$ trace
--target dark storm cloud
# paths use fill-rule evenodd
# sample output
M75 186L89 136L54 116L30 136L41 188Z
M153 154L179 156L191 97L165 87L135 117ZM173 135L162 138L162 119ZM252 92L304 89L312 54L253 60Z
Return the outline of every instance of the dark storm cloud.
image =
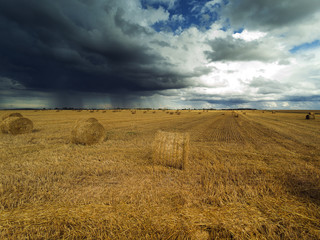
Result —
M320 95L311 95L307 96L305 95L302 95L298 96L285 96L283 99L283 101L300 102L320 102Z
M24 86L23 86L18 82L8 78L4 77L0 77L0 90L19 90L24 89Z
M205 54L210 61L262 61L264 62L275 61L286 56L283 53L274 49L271 49L272 46L258 40L250 41L250 42L240 39L236 39L230 36L226 38L218 38L208 42L209 46L211 47L212 51L206 51Z
M320 0L308 0L304 1L298 0L253 0L255 1L249 0L237 0L235 1L230 1L226 8L221 12L225 17L229 19L232 26L243 27L262 30L263 29L272 29L294 24L303 20L309 17L320 9Z
M132 91L144 91L183 87L188 84L183 80L189 76L175 72L158 53L147 47L145 43L132 38L137 35L141 36L152 35L152 29L128 22L123 17L123 10L120 6L112 5L113 1L88 1L72 0L66 1L58 0L54 1L44 0L40 1L34 0L24 1L20 0L0 1L0 67L1 77L12 79L26 88L44 91L69 90L92 92L110 92L125 89Z
M120 9L117 10L115 17L115 22L116 26L120 28L124 34L131 36L139 35L143 34L147 35L151 35L153 34L151 30L148 30L148 29L137 24L133 24L127 21L123 18L124 12L124 10L120 8Z
M206 102L210 104L216 104L220 105L229 106L241 104L244 104L250 102L250 101L246 99L239 97L241 98L234 98L223 97L225 98L215 99L205 99L207 98L201 99L191 99L191 101L201 101Z
M158 45L162 47L171 47L171 45L164 41L154 40L150 42Z

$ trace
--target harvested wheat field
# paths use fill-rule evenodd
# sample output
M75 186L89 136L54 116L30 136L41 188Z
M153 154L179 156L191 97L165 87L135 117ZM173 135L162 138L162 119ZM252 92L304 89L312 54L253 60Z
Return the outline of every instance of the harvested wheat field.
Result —
M308 111L278 111L274 114L270 111L248 111L244 114L237 113L237 117L230 111L180 111L181 115L169 114L164 111L149 112L124 110L120 112L109 110L105 112L71 111L19 111L23 116L33 122L33 132L16 135L0 133L0 239L320 239L320 118L316 110L314 120L305 120ZM70 137L76 121L93 117L104 127L103 140L87 145L74 143ZM178 163L168 164L173 155ZM8 113L0 110L0 116ZM157 161L162 156L165 160Z

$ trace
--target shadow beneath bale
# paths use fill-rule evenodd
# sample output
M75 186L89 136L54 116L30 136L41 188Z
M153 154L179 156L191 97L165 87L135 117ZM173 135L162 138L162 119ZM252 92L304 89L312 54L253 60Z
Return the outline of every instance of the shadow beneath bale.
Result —
M42 131L39 129L34 129L33 128L32 133L36 133Z
M320 206L320 187L318 181L309 176L305 176L305 179L300 176L298 176L290 174L290 175L286 176L285 181L285 186L289 192L290 193L300 198L304 201L309 201Z

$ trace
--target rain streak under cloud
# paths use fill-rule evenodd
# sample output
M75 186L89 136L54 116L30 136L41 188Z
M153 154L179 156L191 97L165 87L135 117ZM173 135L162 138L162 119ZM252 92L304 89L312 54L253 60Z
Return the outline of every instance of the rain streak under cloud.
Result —
M193 1L171 0L41 0L11 0L0 2L0 108L73 107L89 107L100 108L123 107L182 108L248 108L281 109L320 109L320 0L268 0L233 0Z

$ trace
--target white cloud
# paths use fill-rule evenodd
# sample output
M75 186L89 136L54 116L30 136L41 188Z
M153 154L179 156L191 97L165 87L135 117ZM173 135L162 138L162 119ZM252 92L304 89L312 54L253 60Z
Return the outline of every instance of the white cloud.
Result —
M172 21L178 22L182 22L186 20L185 19L181 13L180 15L174 14L176 15L172 15L171 20Z
M265 37L267 33L256 31L248 32L246 29L244 30L240 33L236 33L232 35L233 37L233 38L237 39L241 39L247 41L251 41L259 39Z
M204 6L202 7L201 12L202 13L209 11L209 12L213 12L217 9L214 7L218 4L220 5L222 2L222 0L214 0L206 2Z
M177 0L148 0L146 1L150 4L154 4L157 3L166 5L168 8L169 9L173 9L175 6L177 2Z

